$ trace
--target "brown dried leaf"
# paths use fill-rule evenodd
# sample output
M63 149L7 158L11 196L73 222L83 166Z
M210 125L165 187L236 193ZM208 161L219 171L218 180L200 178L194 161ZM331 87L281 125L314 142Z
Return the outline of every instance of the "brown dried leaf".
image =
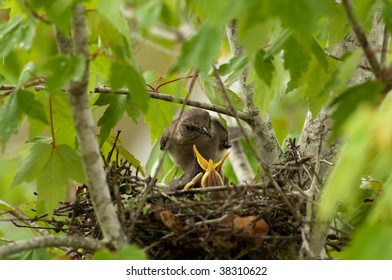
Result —
M159 217L164 225L175 234L177 235L177 236L182 234L183 232L183 224L171 210L163 210L158 213Z

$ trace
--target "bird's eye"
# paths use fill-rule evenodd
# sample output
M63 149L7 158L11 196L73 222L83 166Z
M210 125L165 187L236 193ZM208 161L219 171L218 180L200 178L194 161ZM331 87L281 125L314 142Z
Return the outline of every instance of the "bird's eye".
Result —
M194 126L188 125L186 127L187 130L192 132L196 130L196 128Z

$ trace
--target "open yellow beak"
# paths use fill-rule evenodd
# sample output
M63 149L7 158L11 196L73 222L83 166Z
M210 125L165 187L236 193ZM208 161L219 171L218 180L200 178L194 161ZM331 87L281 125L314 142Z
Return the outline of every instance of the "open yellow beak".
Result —
M224 184L221 174L222 165L228 156L230 152L228 152L218 161L220 162L215 163L210 159L207 161L198 151L195 145L193 145L193 150L197 160L200 166L204 172L201 172L194 177L184 188L185 191L196 184L196 183L201 181L202 187L213 186L223 186Z

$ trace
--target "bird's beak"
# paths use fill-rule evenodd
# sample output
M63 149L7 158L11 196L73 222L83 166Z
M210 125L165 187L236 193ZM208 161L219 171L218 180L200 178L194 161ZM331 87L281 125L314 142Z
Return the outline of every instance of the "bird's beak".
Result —
M203 134L207 135L208 137L212 138L212 136L208 129L204 126L202 127L200 132Z

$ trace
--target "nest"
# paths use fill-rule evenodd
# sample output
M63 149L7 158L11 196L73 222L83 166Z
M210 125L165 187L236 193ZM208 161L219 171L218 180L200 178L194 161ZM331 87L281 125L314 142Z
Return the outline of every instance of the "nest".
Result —
M150 259L299 259L303 253L306 236L304 229L306 201L301 191L293 191L288 184L297 175L296 170L306 164L307 160L298 161L288 157L284 163L275 166L275 184L236 185L232 184L220 187L194 188L185 191L181 190L169 191L149 178L144 178L125 160L116 160L107 166L107 177L113 201L123 228L131 243L135 243L147 253ZM43 221L50 225L50 229L70 235L102 239L102 234L94 212L87 186L78 186L74 202L62 202L49 220L44 216L33 219ZM92 253L81 249L68 251L67 254L73 258L84 258ZM341 241L335 237L334 249L339 248L336 244Z
M122 177L117 177L119 189L118 193L113 192L113 202L117 208L122 225L130 240L145 250L151 259L270 259L295 258L301 243L300 223L295 219L286 205L272 189L267 189L260 185L234 185L223 187L213 187L192 189L185 191L174 191L165 193L161 188L151 184L150 179L140 178L136 172L135 176L122 174ZM97 222L89 196L88 190L84 185L78 188L76 200L72 202L65 202L55 211L52 219L45 221L53 226L55 231L62 231L69 235L89 237L101 239L102 235ZM89 252L79 251L67 252L71 255L84 255Z

